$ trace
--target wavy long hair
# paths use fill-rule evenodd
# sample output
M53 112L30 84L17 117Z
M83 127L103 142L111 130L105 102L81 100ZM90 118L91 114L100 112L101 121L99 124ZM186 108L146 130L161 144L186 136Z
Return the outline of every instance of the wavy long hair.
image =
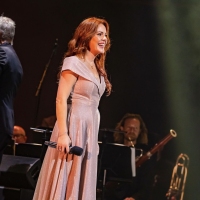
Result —
M98 73L104 77L106 85L107 95L110 95L112 87L111 83L108 79L107 74L105 68L105 64L106 52L109 50L110 46L109 30L109 26L108 22L104 19L93 17L86 19L79 24L79 25L76 29L74 34L71 40L69 41L68 46L68 51L65 53L64 58L75 55L80 56L84 58L87 50L91 50L89 48L89 43L93 36L96 34L98 26L102 23L105 27L107 32L107 42L105 46L105 50L103 54L100 54L96 56L94 61L97 67Z
M118 130L120 130L120 127L124 127L125 121L128 119L138 119L140 122L140 133L137 139L136 143L139 144L148 144L148 135L147 137L148 131L144 122L140 115L136 114L126 113L128 114L125 114L121 120L117 125L115 129ZM113 136L114 136L114 140L115 142L123 144L124 142L124 134L118 133L115 132Z

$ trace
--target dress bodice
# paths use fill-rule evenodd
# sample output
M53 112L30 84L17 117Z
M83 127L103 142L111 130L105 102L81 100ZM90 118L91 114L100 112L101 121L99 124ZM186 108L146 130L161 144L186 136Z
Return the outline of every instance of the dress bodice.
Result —
M67 70L68 70L72 71L78 75L78 77L77 81L72 89L70 97L73 103L73 100L86 100L86 102L90 103L99 104L99 102L100 98L105 90L105 84L104 77L102 76L101 75L99 81L90 70L85 64L85 63L75 56L71 56L64 59L62 70L62 71Z

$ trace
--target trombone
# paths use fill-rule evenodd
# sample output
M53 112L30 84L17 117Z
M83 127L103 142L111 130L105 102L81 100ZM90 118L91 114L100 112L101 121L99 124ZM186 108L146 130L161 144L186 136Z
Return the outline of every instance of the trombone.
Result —
M186 179L188 171L189 159L188 155L184 154L180 154L177 159L176 161L176 165L175 165L173 170L172 175L170 186L170 187L166 195L167 196L167 200L183 200L185 184L186 183Z

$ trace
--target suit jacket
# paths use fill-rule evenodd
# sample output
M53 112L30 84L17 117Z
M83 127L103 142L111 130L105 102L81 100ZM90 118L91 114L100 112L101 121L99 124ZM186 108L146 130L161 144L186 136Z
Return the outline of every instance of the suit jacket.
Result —
M5 43L0 45L0 140L3 133L4 134L12 135L13 131L14 121L13 100L16 93L18 87L21 81L23 73L23 70L20 62L16 53L11 44L7 43Z

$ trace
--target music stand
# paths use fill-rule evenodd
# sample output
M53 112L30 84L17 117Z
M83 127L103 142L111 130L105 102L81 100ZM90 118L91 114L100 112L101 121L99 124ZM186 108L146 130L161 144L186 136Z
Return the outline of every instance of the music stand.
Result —
M15 150L16 148L15 153L16 151L15 155L20 156L29 157L40 158L42 149L42 144L32 143L16 143L15 146L16 146Z
M44 157L46 153L47 147L49 147L44 144L45 141L49 141L51 136L52 130L53 129L47 128L33 128L31 127L30 129L36 132L38 132L42 133L42 149L40 157L41 163L43 162Z
M131 147L128 147L124 145L113 143L107 143L105 147L104 146L104 151L102 157L101 164L102 170L100 171L104 171L106 168L107 173L107 177L115 177L115 178L127 180L135 176L135 148ZM102 144L100 142L99 144L100 148L100 152L99 156L101 156L101 148Z
M106 179L108 178L112 178L112 180L116 179L117 180L130 182L131 181L131 177L135 176L135 148L131 148L124 145L117 144L113 143L107 143L107 140L106 133L104 133L102 142L99 142L100 152L98 158L98 180L99 180L101 176L102 184L102 200L104 200L105 187ZM100 131L109 132L116 132L125 133L125 132L117 130L104 128L106 129L100 129Z

